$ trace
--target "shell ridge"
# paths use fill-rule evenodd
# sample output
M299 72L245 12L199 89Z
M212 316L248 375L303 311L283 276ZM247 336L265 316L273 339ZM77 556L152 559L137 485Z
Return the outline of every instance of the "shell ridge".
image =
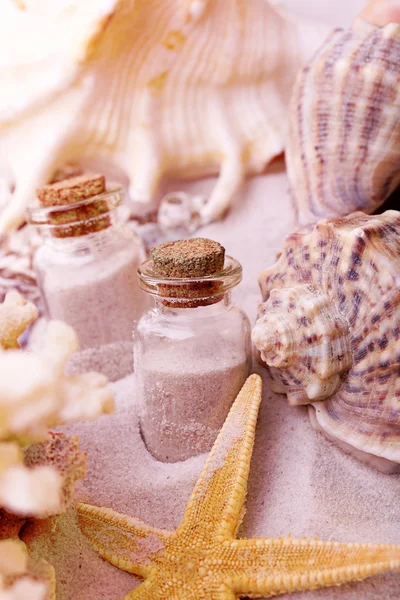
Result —
M329 131L329 124L337 111L340 111L340 106L331 106L330 99L335 92L346 96L349 92L349 81L350 73L344 74L341 81L334 82L334 73L335 65L341 58L345 44L353 41L354 35L353 30L342 32L336 43L327 49L321 60L325 60L324 68L317 79L315 84L320 93L315 96L320 99L316 102L315 109L316 119L319 124L317 130L318 136L315 148L315 157L318 161L319 169L319 175L315 179L313 189L313 197L323 197L328 207L333 210L335 205L335 200L326 188L326 180L331 177L326 172L326 163L324 159L327 149L327 144L330 140ZM341 124L336 116L337 128L335 135L337 145L334 150L338 155L340 163L340 142L342 139L344 148L346 141L345 135L346 131L345 124ZM338 169L335 185L342 178ZM309 118L314 118L312 113Z
M367 157L370 144L374 144L375 140L382 135L382 123L383 109L382 102L384 99L383 94L385 83L385 73L383 70L380 76L376 79L369 82L370 92L368 98L370 105L369 111L366 115L362 126L360 138L363 142L362 152L360 152L354 172L354 180L357 186L353 197L358 198L358 206L362 207L366 200L366 194L373 195L373 189L363 189L361 186L364 179L361 175L363 171L368 176L368 164ZM382 45L382 41L377 31L371 38L371 47L378 56ZM391 39L389 42L389 54L390 52L390 45L394 46ZM368 68L368 64L364 68L364 72ZM400 47L396 49L399 55ZM391 76L388 73L386 77ZM392 89L394 84L392 81Z
M290 107L290 114L295 114L295 118L289 120L289 134L286 151L286 163L289 180L292 181L292 189L298 187L298 185L303 185L305 189L305 204L309 202L312 213L318 215L317 207L313 202L313 197L311 193L311 181L308 170L302 167L299 158L304 152L302 140L304 137L304 123L307 123L310 117L307 105L297 100L305 98L305 90L308 84L310 67L308 66L302 68L297 77L295 84ZM343 30L339 29L332 32L327 39L326 44L334 43L336 39L340 36ZM325 52L325 43L314 55L312 61L315 62L321 59ZM307 208L300 203L300 212L302 213ZM309 135L313 136L312 130ZM299 171L297 174L297 167Z
M290 134L287 151L288 174L294 199L299 208L302 223L314 222L320 217L344 216L358 209L373 213L400 184L400 121L399 116L400 94L398 82L400 75L400 26L371 27L358 20L351 29L339 32L338 37L330 36L310 64L301 71L294 90L290 106Z
M363 122L358 123L355 117L360 102L364 102L365 83L358 70L367 60L369 54L375 43L374 37L377 32L373 32L372 36L356 36L353 27L353 51L348 53L346 61L356 67L352 69L347 69L347 75L345 79L345 93L343 97L343 108L340 102L338 108L337 122L343 124L342 136L339 132L338 138L342 148L336 167L341 174L338 179L334 179L332 170L331 173L332 181L330 182L334 190L332 201L330 208L334 211L335 200L342 203L349 193L349 189L355 181L360 168L366 156L361 157L362 151L357 154L355 164L352 168L352 175L343 174L343 167L346 163L347 157L352 154L352 144L358 139L363 139ZM354 189L354 199L359 198L358 192ZM345 39L343 45L347 44Z

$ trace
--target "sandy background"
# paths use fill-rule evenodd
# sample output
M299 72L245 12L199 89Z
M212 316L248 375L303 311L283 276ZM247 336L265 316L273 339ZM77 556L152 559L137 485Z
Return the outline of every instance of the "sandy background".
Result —
M244 537L293 535L350 541L400 542L400 476L382 475L347 456L312 429L305 409L288 407L284 397L271 394L266 379L250 476L247 512L240 534ZM109 507L140 518L156 526L172 529L179 524L188 498L206 457L201 456L173 465L158 463L147 452L140 437L136 415L134 382L132 376L113 385L117 400L117 413L94 422L75 425L69 431L80 435L82 448L88 452L88 477L78 485L78 499ZM249 181L242 196L224 222L211 225L199 233L220 241L244 266L244 280L234 296L254 321L259 299L257 277L260 271L273 262L284 237L293 228L293 214L283 162L278 160L265 176ZM92 552L76 527L73 512L71 512L60 520L53 531L47 530L32 547L35 552L46 557L57 567L58 600L119 600L138 584L137 580L105 563ZM389 574L354 585L293 595L297 600L398 600L400 596L400 574ZM363 3L358 0L287 0L283 3L304 16L314 15L335 25L348 23ZM213 184L211 180L190 185L190 189L205 191ZM27 541L32 532L27 530Z
M288 0L279 0L275 3L284 6L301 16L320 20L330 24L335 27L338 26L346 26L350 21L363 7L366 3L366 0Z

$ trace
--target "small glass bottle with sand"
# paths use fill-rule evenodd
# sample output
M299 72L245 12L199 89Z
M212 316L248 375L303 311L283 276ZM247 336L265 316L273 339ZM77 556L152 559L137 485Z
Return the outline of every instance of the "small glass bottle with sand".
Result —
M137 268L145 257L141 242L123 218L123 193L121 187L116 186L106 189L104 176L88 174L45 186L37 191L41 206L30 208L27 219L41 231L43 242L35 256L34 263L43 302L48 318L61 320L72 326L78 335L81 352L73 358L70 366L72 373L82 370L96 370L104 373L113 381L132 371L133 363L132 323L140 318L149 305L146 295L139 287L136 274Z
M251 363L250 325L247 316L232 303L230 290L242 280L242 268L238 262L225 254L224 248L218 243L200 238L162 244L152 250L150 259L144 262L138 270L140 286L155 297L155 306L141 318L134 336L134 357L140 427L145 444L154 457L163 462L176 462L210 450L224 422L232 404L248 375Z

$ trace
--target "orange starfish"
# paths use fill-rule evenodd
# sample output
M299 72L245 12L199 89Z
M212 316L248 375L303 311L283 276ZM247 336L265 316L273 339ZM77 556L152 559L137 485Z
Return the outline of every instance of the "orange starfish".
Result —
M115 566L145 579L143 583L126 596L125 600L232 600L244 596L269 598L280 594L342 584L400 568L400 546L381 544L350 544L301 539L236 539L235 535L242 518L259 405L261 400L261 378L253 374L245 384L234 404L212 450L187 506L181 525L175 532L162 531L130 517L120 515L110 509L98 508L82 504L77 507L81 528L99 554Z

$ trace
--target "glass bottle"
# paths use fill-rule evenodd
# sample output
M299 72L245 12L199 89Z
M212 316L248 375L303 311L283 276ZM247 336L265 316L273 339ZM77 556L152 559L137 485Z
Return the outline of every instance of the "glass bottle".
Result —
M146 260L138 270L140 286L155 298L155 306L141 317L134 338L134 358L140 427L145 444L154 457L164 462L176 462L210 450L225 420L231 406L247 377L251 366L250 324L246 315L233 304L230 291L242 280L242 267L233 257L226 256L221 270L217 273L193 276L188 269L185 277L172 277L158 274L153 259ZM190 244L192 240L160 245L170 247L172 255L174 244Z
M35 254L34 265L45 310L49 318L62 320L73 327L79 338L80 350L92 349L91 358L87 367L104 372L113 380L132 372L132 326L149 306L148 299L138 284L136 272L145 255L140 240L127 224L126 209L123 205L123 192L121 187L115 186L102 193L72 204L31 208L28 213L28 221L41 231L43 242ZM82 369L85 361L81 356Z

